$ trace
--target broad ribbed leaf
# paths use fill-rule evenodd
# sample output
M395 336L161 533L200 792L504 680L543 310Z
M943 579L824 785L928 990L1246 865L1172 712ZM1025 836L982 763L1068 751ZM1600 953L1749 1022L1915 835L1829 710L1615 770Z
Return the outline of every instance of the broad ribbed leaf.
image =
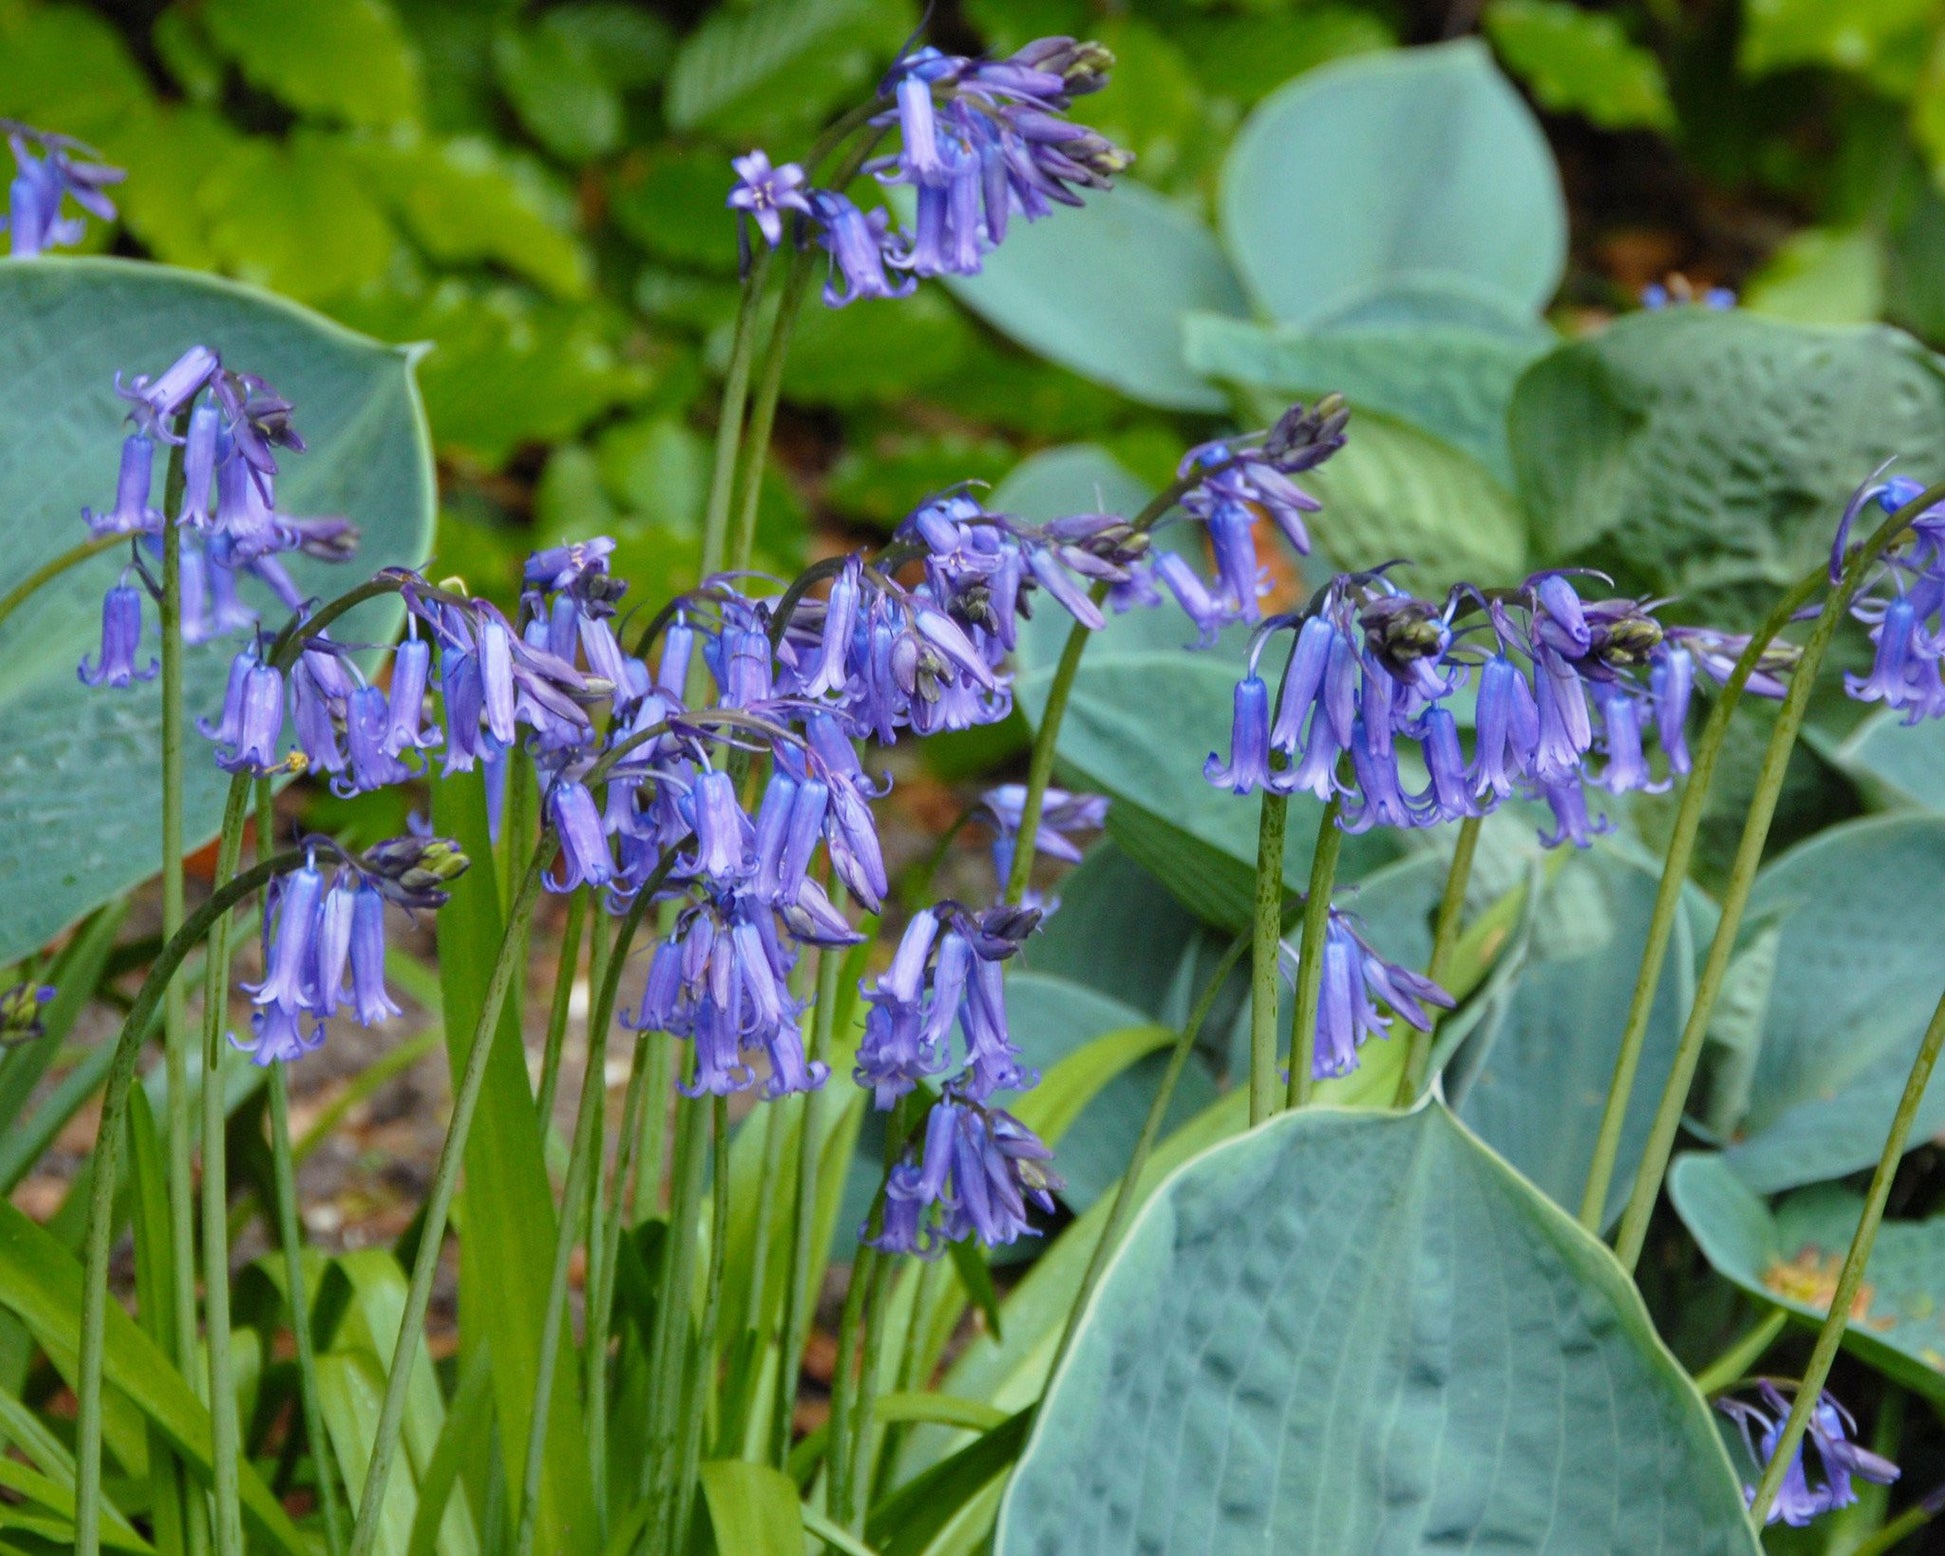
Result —
M1375 288L1424 276L1456 278L1530 311L1548 302L1560 279L1567 244L1564 204L1549 149L1537 122L1478 41L1361 57L1311 71L1264 100L1237 135L1224 168L1220 226L1255 305L1278 320L1308 326Z
M1753 1296L1818 1323L1824 1318L1864 1205L1861 1197L1835 1184L1821 1184L1794 1191L1771 1208L1719 1155L1695 1153L1678 1158L1668 1179L1671 1200L1714 1269ZM1945 1405L1945 1334L1941 1334L1940 1313L1945 1301L1945 1216L1921 1221L1886 1220L1880 1225L1844 1343L1871 1364L1935 1402Z
M1403 1551L1462 1548L1558 1553L1755 1554L1739 1485L1702 1399L1662 1345L1636 1292L1610 1254L1434 1104L1407 1115L1295 1111L1194 1159L1152 1198L1112 1262L1040 1411L999 1517L999 1556L1074 1556L1093 1551Z
M0 564L0 592L87 537L80 510L112 505L125 406L113 393L116 373L158 372L194 342L215 347L236 368L260 373L293 401L310 453L283 455L277 498L289 513L348 515L364 530L359 556L347 567L296 558L291 567L302 588L329 597L385 566L422 563L431 549L434 481L424 424L407 356L255 290L156 266L95 258L0 266ZM154 683L92 691L76 681L75 665L98 645L101 596L127 560L111 551L37 592L0 629L0 713L8 733L0 748L0 877L13 887L0 902L0 964L31 950L82 913L160 870L160 830L154 795L159 765L160 704ZM186 754L186 822L192 846L216 833L227 777L214 767L210 744L191 727ZM214 642L188 651L184 670L190 714L217 712L234 643ZM376 641L395 629L397 605L387 601L348 619L354 636ZM273 599L246 583L246 594L282 621Z

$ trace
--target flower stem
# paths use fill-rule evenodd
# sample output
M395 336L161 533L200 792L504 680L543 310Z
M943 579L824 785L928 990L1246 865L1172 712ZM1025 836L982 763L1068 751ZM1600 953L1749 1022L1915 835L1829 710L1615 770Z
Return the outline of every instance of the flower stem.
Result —
M544 1042L541 1073L536 1102L536 1110L544 1137L551 1127L565 1038L588 903L588 890L584 887L573 892L568 899L562 942Z
M673 1551L689 1550L704 1419L717 1385L716 1340L720 1317L727 1254L730 1208L730 1134L727 1096L714 1096L711 1107L713 1141L710 1252L706 1269L704 1304L685 1377L686 1388L677 1461Z
M1788 1467L1798 1451L1808 1421L1841 1344L1889 1196L1892 1183L1945 1038L1945 997L1941 997L1921 1042L1870 1185L1859 1222L1783 1432L1767 1464L1751 1505L1752 1520L1761 1529Z
M761 301L772 257L767 247L756 254L743 286L720 405L710 486L707 499L701 554L701 574L706 579L723 570L727 549L729 517Z
M1862 576L1922 511L1945 496L1945 483L1933 486L1889 516L1849 559L1842 584L1833 589L1796 669L1763 766L1724 903L1724 914L1707 965L1718 968L1712 988L1706 971L1697 991L1621 1230L1622 1262L1632 1270L1656 1197L1720 985L1787 766L1787 759L1824 653ZM1800 579L1756 629L1713 706L1697 744L1668 849L1581 1208L1581 1225L1597 1232L1605 1216L1605 1205L1647 1028L1713 774L1736 704L1766 651L1797 612L1829 584L1826 570L1821 566ZM1775 787L1763 805L1765 785L1772 777ZM1742 901L1730 906L1740 887Z
M221 1068L227 1044L230 959L229 917L218 917L210 932L205 963L201 1089L202 1111L202 1203L205 1319L213 1451L214 1528L216 1549L225 1556L241 1556L243 1542L237 1473L241 1437L232 1369L231 1345L226 1112ZM232 781L221 828L214 880L221 886L238 872L251 786L241 774Z
M1694 1378L1697 1389L1706 1396L1720 1392L1746 1376L1752 1367L1777 1339L1786 1327L1789 1314L1782 1308L1776 1306Z
M788 1458L803 1350L806 1343L812 1302L810 1262L815 1234L817 1165L823 1135L819 1127L821 1090L804 1094L794 1105L799 1108L799 1135L790 1248L780 1332L777 1391L771 1433L771 1461L781 1468ZM808 1060L812 1063L827 1063L833 1037L838 986L845 953L836 946L818 950L816 998ZM847 898L841 883L833 879L830 897L841 913Z
M398 1447L411 1374L423 1339L423 1329L451 1205L497 1025L527 940L527 930L557 844L550 832L543 832L507 918L454 1102L453 1112L424 1211L424 1222L410 1280L405 1310L394 1352L351 1547L352 1556L370 1556L378 1536L380 1514Z
M788 350L813 272L814 258L810 249L799 249L791 255L757 390L751 405L748 436L729 567L734 571L748 566L753 552L762 487Z
M1251 958L1251 1035L1249 1081L1249 1116L1251 1128L1264 1121L1276 1110L1278 1090L1276 1068L1279 1034L1279 962L1284 891L1283 864L1287 796L1265 788L1261 799Z
M1426 973L1431 982L1443 988L1458 941L1472 866L1483 821L1482 816L1470 816L1461 821L1443 895L1435 919L1433 945ZM1412 1031L1405 1067L1395 1099L1397 1106L1408 1106L1414 1102L1428 1081L1427 1072L1438 1024L1436 1008L1427 1031Z
M297 1355L301 1409L323 1515L328 1556L340 1556L344 1543L343 1512L322 1411L309 1304L306 1293L294 1161L291 1147L286 1066L281 1062L272 1066L269 1078L271 1140L279 1238L285 1258L287 1292Z
M1308 1105L1313 1093L1316 1031L1330 902L1343 831L1336 825L1342 797L1334 792L1319 821L1304 907L1295 994L1286 1105L1293 1108Z
M854 1375L858 1367L859 1335L864 1319L864 1306L880 1256L875 1248L862 1242L855 1251L839 1328L837 1357L832 1381L827 1458L829 1512L834 1521L847 1528L852 1524L853 1472L856 1433L852 1421L856 1387Z
M1007 905L1019 905L1030 881L1045 793L1051 779L1059 733L1079 666L1092 633L1077 621L1070 630L1054 673L1031 750L1020 823L1003 899Z
M144 1040L163 1002L163 991L191 950L221 916L276 875L303 862L303 851L290 851L265 860L220 887L161 948L124 1020L106 1079L89 1194L78 1371L76 1540L81 1556L97 1556L100 1545L103 1363L108 1295L108 1266L114 1227L114 1198L119 1177L128 1099Z
M861 1534L870 1497L878 1424L873 1420L886 1349L888 1318L887 1304L897 1264L890 1258L882 1255L875 1260L865 1305L860 1367L855 1411L856 1427L849 1460L852 1492L851 1530Z
M1100 1237L1092 1251L1047 1375L1051 1378L1069 1350L1084 1311L1133 1206L1147 1162L1159 1135L1175 1090L1195 1043L1228 977L1252 940L1238 935L1220 959L1179 1032L1134 1149L1121 1177Z
M108 534L94 537L80 543L45 563L0 597L0 625L31 595L58 576L127 541L129 537L123 534Z
M646 1527L651 1533L651 1549L671 1550L668 1535L674 1512L678 1414L684 1394L683 1366L690 1344L697 1236L710 1112L701 1100L685 1096L677 1106L673 1148L674 1161L669 1214L657 1287L659 1295L653 1331L646 1422L647 1451L643 1460L644 1495L651 1505Z

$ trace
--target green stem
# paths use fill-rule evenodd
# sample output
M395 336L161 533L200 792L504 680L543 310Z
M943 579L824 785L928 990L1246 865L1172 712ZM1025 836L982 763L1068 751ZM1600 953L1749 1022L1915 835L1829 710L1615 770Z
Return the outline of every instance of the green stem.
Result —
M575 1129L557 1225L524 1464L516 1548L520 1556L533 1551L554 1386L567 1304L569 1273L587 1185L600 1151L598 1124L605 1097L605 1065L609 1012L591 1009L587 1032L586 1058ZM574 970L573 952L564 947L557 984L571 984ZM607 964L605 940L596 928L592 960ZM605 989L608 985L605 964L590 973ZM585 903L585 890L575 893L576 901Z
M790 1246L780 1333L777 1392L771 1434L771 1461L781 1469L788 1458L804 1347L807 1341L812 1302L810 1288L812 1247L815 1239L816 1185L821 1132L818 1127L822 1091L805 1094L795 1105L799 1108L799 1136ZM809 1062L827 1064L834 1032L838 983L845 955L838 947L820 948ZM830 894L840 912L845 904L844 887L833 879Z
M536 1108L544 1136L551 1128L565 1037L588 902L588 890L582 887L569 896L562 943L544 1043L542 1065Z
M1746 1377L1787 1326L1788 1314L1783 1308L1773 1308L1717 1358L1695 1376L1696 1388L1706 1396L1712 1396Z
M1265 789L1261 798L1251 960L1251 1035L1249 1081L1249 1120L1252 1128L1266 1120L1276 1109L1278 1087L1276 1069L1279 1035L1279 965L1284 888L1283 865L1287 796Z
M864 1307L879 1256L877 1249L861 1242L854 1255L839 1329L837 1358L832 1381L828 1447L828 1505L831 1518L848 1529L852 1523L852 1477L855 1434L852 1417L856 1388L855 1380Z
M1751 1504L1751 1518L1760 1529L1790 1464L1796 1455L1809 1419L1840 1347L1890 1193L1891 1186L1945 1038L1945 997L1941 997L1921 1042L1870 1185L1859 1222L1780 1439L1775 1446Z
M1428 980L1444 989L1458 940L1471 872L1483 818L1471 815L1460 824L1444 890L1435 920L1433 944L1427 971ZM1429 1031L1412 1031L1405 1069L1395 1099L1397 1106L1408 1106L1415 1101L1425 1085L1438 1022L1435 1008Z
M286 1067L281 1063L272 1066L269 1078L271 1138L279 1239L284 1253L289 1305L297 1354L301 1410L322 1509L329 1556L340 1556L344 1542L343 1516L319 1391L310 1310L306 1294L294 1164L290 1134Z
M801 248L790 257L776 317L751 410L730 566L732 571L748 567L753 552L762 487L789 347L814 270L813 250Z
M1752 635L1715 702L1694 749L1692 768L1685 784L1658 889L1641 962L1632 994L1581 1207L1581 1224L1596 1233L1604 1221L1606 1203L1648 1025L1712 779L1735 710L1748 681L1775 640L1802 607L1828 585L1827 571L1820 566L1801 579L1777 604ZM1928 490L1890 515L1848 561L1845 584L1835 591L1818 626L1832 634L1857 583L1875 560L1900 536L1916 515L1945 495L1945 482ZM1662 1107L1665 1112L1680 1080L1666 1139L1672 1144L1707 1021L1693 1038L1685 1031ZM1792 680L1803 684L1802 696L1807 700L1821 654L1813 662L1808 644ZM1764 816L1756 852L1767 837L1768 817ZM1656 1193L1667 1156L1653 1174ZM1636 1232L1645 1236L1646 1212L1642 1212ZM1780 719L1776 736L1783 737L1786 725ZM1796 727L1790 725L1787 736L1793 741Z
M1128 1164L1121 1177L1108 1216L1092 1252L1069 1314L1047 1376L1053 1376L1070 1348L1088 1302L1138 1196L1141 1178L1160 1132L1177 1085L1199 1035L1229 975L1251 942L1241 935L1235 939L1216 966L1179 1033Z
M161 949L123 1022L106 1081L90 1186L84 1267L83 1304L77 1387L77 1549L85 1556L96 1556L100 1546L103 1358L108 1300L108 1267L114 1228L114 1197L119 1176L128 1099L144 1036L163 1002L163 992L192 947L201 941L220 917L275 876L304 862L304 852L296 849L267 859L218 888Z
M205 1318L210 1411L212 1417L214 1529L217 1550L225 1556L241 1556L243 1544L237 1465L240 1455L240 1434L232 1367L231 1345L226 1112L221 1068L227 1044L230 959L229 917L218 917L210 933L205 963L201 1089L202 1111L202 1202ZM247 777L239 775L232 781L219 838L215 880L220 886L238 872L251 787Z
M109 534L93 537L80 543L45 563L0 597L0 625L27 599L53 579L100 554L128 541L126 534Z
M1319 821L1304 907L1295 994L1286 1105L1293 1108L1307 1105L1313 1096L1316 1031L1330 903L1343 832L1337 825L1342 796L1334 792Z
M672 1551L689 1550L704 1421L717 1387L716 1342L720 1319L726 1265L730 1209L730 1134L727 1096L712 1098L712 1182L709 1261L706 1268L704 1306L688 1369L677 1464Z
M892 1259L881 1256L875 1261L864 1311L862 1349L855 1414L856 1428L850 1456L852 1500L850 1529L862 1534L873 1473L873 1446L879 1430L874 1413L884 1361L888 1297L896 1267Z
M1031 750L1020 823L1003 899L1008 906L1020 904L1029 882L1036 851L1035 845L1047 788L1050 783L1059 733L1077 673L1091 633L1077 621L1070 630L1049 686L1047 698Z
M1902 1542L1932 1521L1937 1516L1944 1499L1928 1498L1909 1508L1853 1549L1850 1556L1882 1556L1898 1548Z
M646 1428L648 1450L643 1460L644 1494L650 1505L646 1528L661 1534L672 1522L678 1410L684 1393L683 1362L689 1348L698 1224L709 1123L709 1110L700 1100L685 1097L676 1109L670 1211L657 1287L659 1295L654 1324ZM665 1536L650 1542L653 1549L670 1550Z
M393 1354L351 1548L352 1556L369 1556L378 1537L380 1513L397 1453L411 1374L418 1355L448 1217L496 1029L527 941L527 931L556 845L551 833L543 833L508 916L454 1102L453 1112L436 1169L411 1276L403 1319Z
M720 407L711 479L706 506L701 555L701 574L706 579L722 571L727 550L728 522L762 295L773 256L766 247L756 254L743 285Z

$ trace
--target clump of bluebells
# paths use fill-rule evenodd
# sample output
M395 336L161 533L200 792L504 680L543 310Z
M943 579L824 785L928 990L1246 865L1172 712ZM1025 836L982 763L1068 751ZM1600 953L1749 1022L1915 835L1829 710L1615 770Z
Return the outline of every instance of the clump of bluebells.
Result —
M1945 659L1945 505L1933 504L1912 517L1909 544L1884 556L1851 603L1851 616L1867 625L1874 650L1872 667L1866 675L1846 675L1846 691L1855 700L1878 703L1901 714L1909 726L1945 714L1945 677L1941 677L1941 661ZM1920 483L1902 476L1883 481L1874 478L1858 490L1838 527L1831 564L1833 582L1843 571L1852 526L1867 505L1891 514L1919 499L1925 489Z
M8 233L12 258L32 258L52 248L76 246L85 236L85 221L80 215L63 215L64 201L71 199L81 211L105 221L114 221L118 211L105 191L126 177L124 170L104 164L95 149L69 137L40 130L15 121L0 119L0 130L6 134L16 170L10 185L7 213L0 224Z
M859 299L908 296L922 277L978 274L985 255L1003 241L1014 217L1035 222L1058 205L1079 206L1083 190L1105 189L1134 159L1093 130L1064 118L1073 99L1105 87L1113 56L1097 43L1054 37L1038 40L1005 59L976 59L922 47L907 51L882 81L878 101L886 106L868 122L880 132L899 131L898 151L867 160L861 171L911 191L912 222L902 230L886 207L862 209L845 190L816 188L797 164L774 165L761 149L733 161L737 178L727 204L747 219L738 229L747 259L751 224L772 249L783 241L786 211L831 257L824 302L837 308Z
M1853 1440L1857 1425L1847 1410L1826 1390L1811 1410L1804 1438L1794 1452L1765 1521L1803 1527L1824 1514L1857 1502L1854 1478L1885 1486L1894 1483L1902 1473L1897 1465ZM1780 1442L1791 1404L1776 1384L1766 1379L1756 1381L1757 1403L1726 1396L1716 1400L1716 1408L1735 1422L1746 1447L1758 1467L1768 1467ZM1818 1476L1813 1483L1807 1461L1814 1454ZM1753 1503L1756 1486L1746 1485L1745 1500Z

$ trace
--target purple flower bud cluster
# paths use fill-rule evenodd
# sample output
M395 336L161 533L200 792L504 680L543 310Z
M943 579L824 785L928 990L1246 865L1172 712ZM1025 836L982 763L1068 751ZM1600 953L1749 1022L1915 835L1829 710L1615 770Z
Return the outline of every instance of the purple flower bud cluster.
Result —
M264 978L243 986L255 1004L250 1041L231 1040L259 1065L298 1059L324 1042L327 1021L343 1009L364 1027L381 1024L400 1010L384 985L386 899L408 906L439 906L446 896L438 886L462 873L469 863L455 845L443 839L399 838L380 845L367 860L345 855L329 881L313 859L273 883L264 920Z
M1935 504L1916 515L1910 526L1911 544L1884 556L1867 590L1860 590L1851 607L1853 617L1869 625L1874 651L1872 667L1867 675L1846 674L1845 683L1850 697L1900 711L1907 726L1945 714L1945 677L1941 677L1941 660L1945 660L1945 504ZM1880 483L1874 478L1858 491L1840 522L1832 557L1832 581L1843 571L1851 526L1864 506L1874 504L1889 514L1917 500L1925 490L1919 482L1901 477Z
M0 992L0 1049L41 1038L45 1031L41 1016L45 1006L56 997L56 988L29 980Z
M1416 599L1378 573L1339 575L1302 612L1265 621L1252 644L1248 674L1235 690L1230 759L1210 755L1204 776L1240 795L1255 789L1341 797L1344 830L1427 827L1484 814L1515 795L1547 801L1555 817L1544 843L1584 846L1609 823L1589 816L1587 785L1615 794L1663 789L1646 756L1645 733L1656 731L1668 773L1687 772L1686 722L1697 665L1727 673L1724 639L1695 629L1663 628L1649 603L1626 599L1583 601L1566 573L1536 573L1516 589L1491 596L1461 585L1439 603ZM1275 699L1257 671L1269 644L1287 630L1293 638ZM1449 699L1477 675L1472 753L1468 758ZM1400 749L1413 747L1424 781L1418 788L1400 766ZM1484 618L1475 628L1461 625L1467 614Z
M137 544L135 569L153 595L162 592L141 557L160 558L164 514L153 502L158 446L182 448L183 489L176 521L181 537L179 580L183 638L195 644L256 627L259 613L238 595L238 576L248 574L267 586L286 609L299 610L305 601L279 556L295 551L330 561L347 561L357 546L357 528L342 518L296 518L276 510L276 447L301 452L305 446L291 424L292 406L259 378L226 370L214 352L196 345L161 374L117 382L117 392L130 403L135 430L123 441L115 503L108 511L83 510L89 529L96 536L127 535ZM123 687L152 673L136 668L142 626L140 600L127 571L104 599L101 649L92 667L84 660L78 672L85 684Z
M1022 1236L1039 1235L1026 1216L1029 1202L1051 1214L1062 1180L1050 1170L1051 1150L1011 1113L973 1101L950 1088L927 1116L921 1150L909 1149L888 1175L881 1227L868 1241L882 1251L935 1258L947 1244L975 1236L989 1247L1012 1243Z
M1450 994L1426 977L1382 958L1363 936L1353 916L1331 908L1326 921L1312 1076L1319 1080L1345 1075L1358 1068L1358 1052L1368 1037L1385 1032L1391 1021L1380 1009L1380 1003L1421 1033L1431 1031L1434 1019L1426 1006L1449 1009L1456 1003ZM1298 949L1286 943L1280 949L1279 963L1285 976L1295 985L1298 962Z
M1856 1503L1853 1477L1884 1486L1895 1482L1902 1473L1897 1465L1852 1440L1857 1423L1829 1392L1822 1393L1811 1413L1805 1436L1793 1455L1765 1522L1804 1527L1824 1513ZM1734 1420L1755 1463L1766 1468L1779 1445L1791 1405L1774 1383L1764 1378L1756 1383L1760 1404L1728 1397L1717 1399L1716 1408ZM1820 1473L1819 1483L1812 1484L1806 1464L1806 1450L1814 1450ZM1756 1486L1745 1486L1745 1501L1753 1503Z
M1031 844L1035 854L1069 863L1079 863L1083 853L1070 834L1079 831L1098 831L1105 826L1109 801L1103 796L1073 793L1051 785L1044 791L1040 821ZM982 794L980 808L995 830L991 854L996 881L1004 888L1010 876L1024 819L1025 784L1004 784ZM1022 899L1023 906L1040 909L1043 917L1057 909L1059 900L1044 900L1030 887Z
M116 219L116 208L104 191L126 177L124 170L101 163L98 153L80 141L8 120L0 120L0 126L6 133L17 171L10 185L8 211L0 226L10 233L10 247L13 258L33 258L50 248L73 246L83 239L86 224L80 216L62 216L63 198L70 198L85 212L107 222Z
M794 163L776 167L760 149L732 161L738 177L726 203L751 221L773 249L783 240L783 211L796 211L830 255L831 273L823 297L834 308L864 297L889 298L909 295L920 277L976 274L986 254L1002 242L1013 217L1036 221L1058 205L1079 206L1083 189L1104 189L1132 163L1132 155L1064 116L1073 98L1105 87L1113 58L1100 44L1056 37L1040 39L1001 61L949 55L925 46L901 57L880 88L892 105L869 121L880 130L899 129L900 149L865 164L884 184L911 187L916 202L912 232L899 231L885 208L864 211L843 191L810 187L804 170ZM747 254L747 226L738 229Z

